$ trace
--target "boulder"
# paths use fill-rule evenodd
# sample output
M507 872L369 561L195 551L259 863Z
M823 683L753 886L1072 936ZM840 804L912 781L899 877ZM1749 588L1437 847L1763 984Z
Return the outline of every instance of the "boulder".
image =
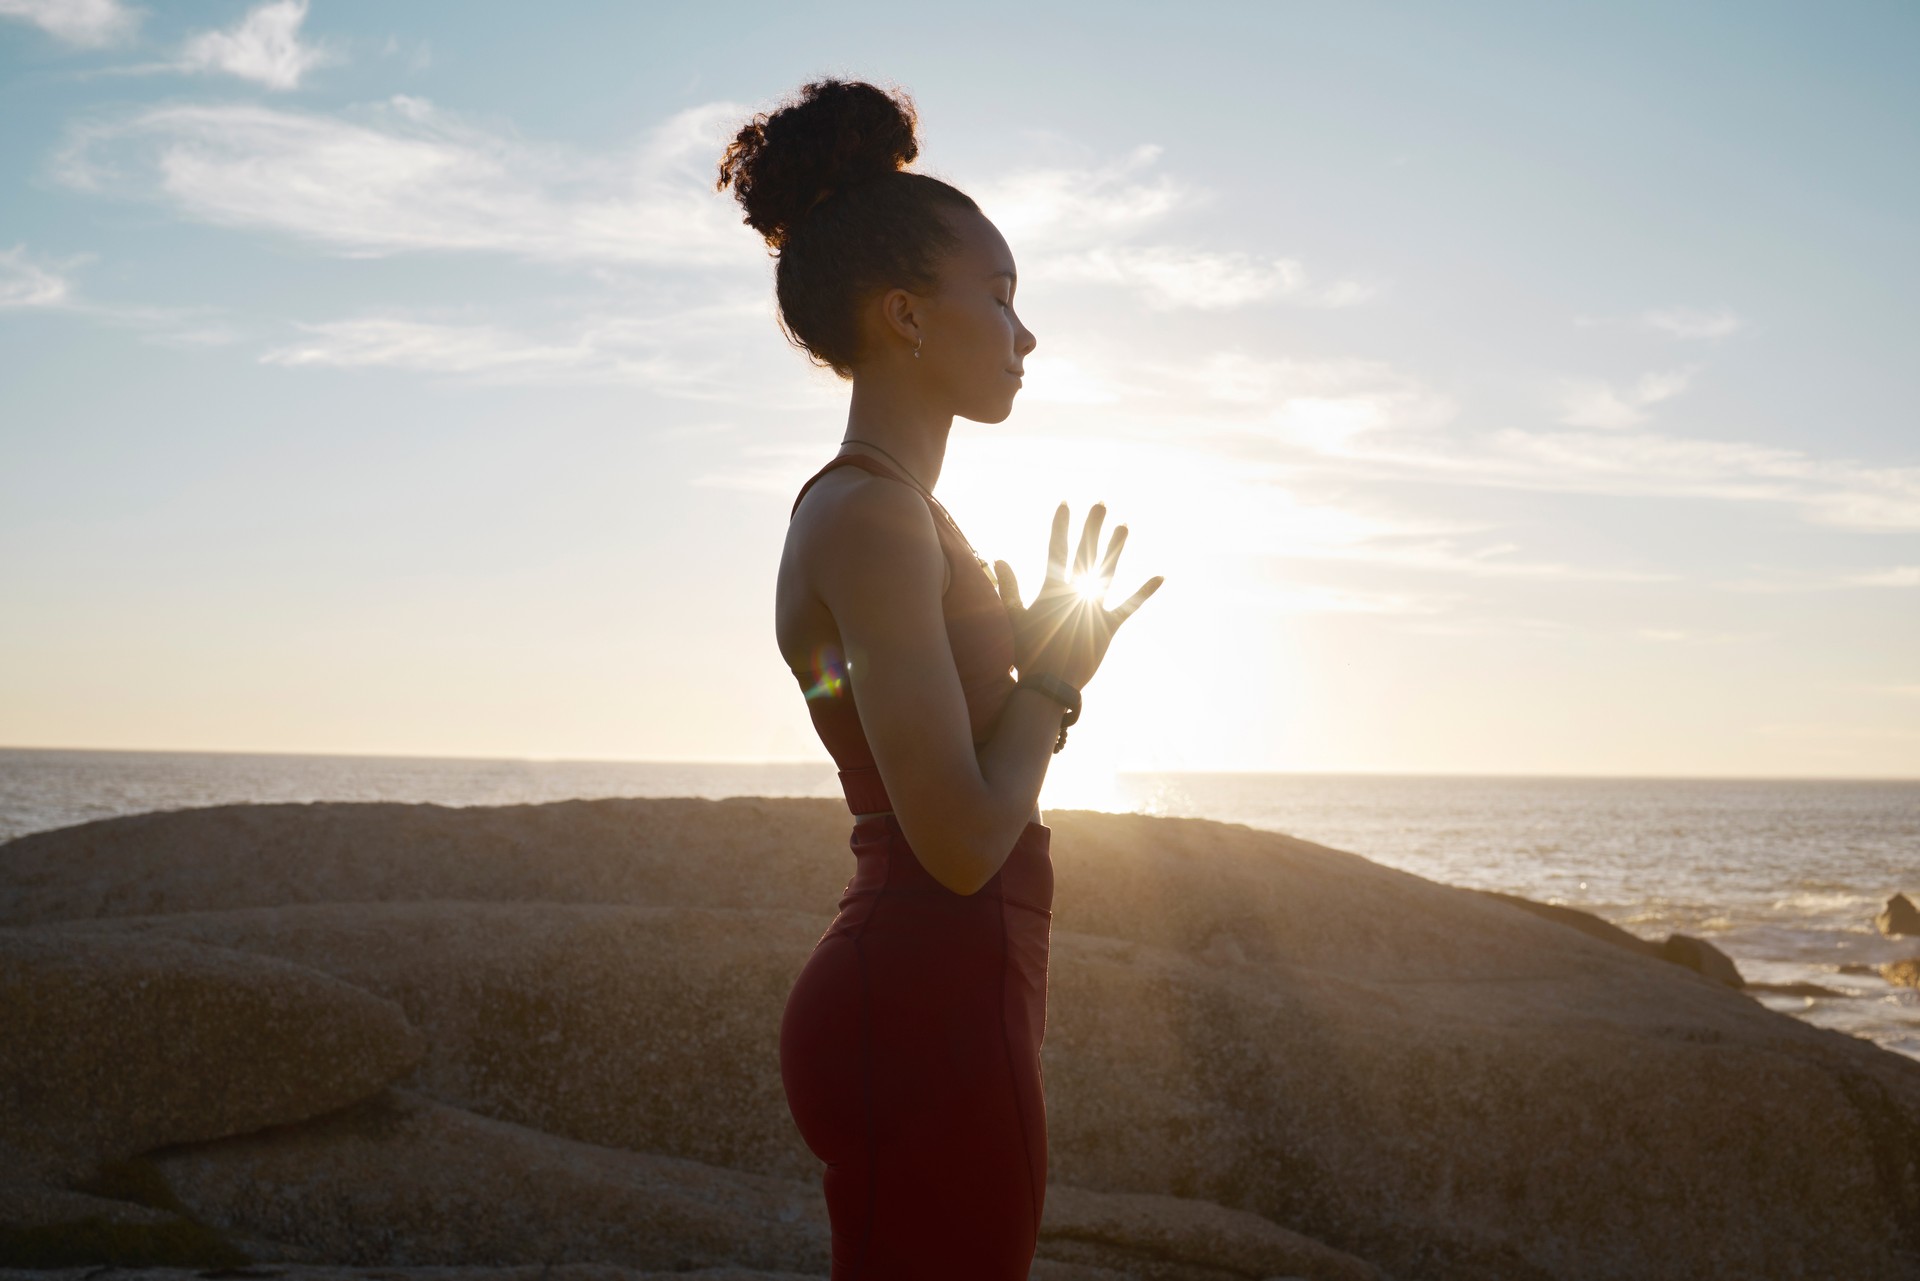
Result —
M1733 961L1722 951L1709 942L1690 936L1676 933L1670 935L1660 949L1662 958L1691 970L1711 980L1736 989L1744 987L1744 981Z
M825 922L794 912L537 903L399 903L313 905L127 919L54 927L67 934L106 931L234 949L320 971L395 1003L424 1035L425 1053L404 1085L458 1107L592 1144L650 1152L789 1178L817 1179L820 1166L793 1125L778 1072L777 1031L786 996Z
M0 1143L14 1176L56 1181L82 1178L102 1164L165 1144L220 1137L313 1116L368 1096L418 1063L425 1044L395 1004L302 966L163 938L63 935L0 929Z
M838 800L740 797L723 800L612 798L490 808L397 803L308 803L240 804L122 816L28 835L0 844L0 925L309 903L424 901L550 902L795 909L829 915L851 870L847 806Z
M1920 1063L1774 1012L1738 992L1482 894L1441 886L1349 854L1233 824L1055 810L1052 998L1044 1048L1052 1183L1107 1195L1173 1198L1197 1224L1216 1209L1256 1216L1402 1278L1673 1278L1705 1275L1914 1277L1920 1260ZM501 1034L545 1039L544 1049L438 1060L446 1072L515 1061L509 1079L533 1081L542 1051L558 1064L546 1107L578 1087L580 1115L613 1113L614 1080L587 1061L621 1044L698 1045L715 1087L677 1086L685 1114L646 1131L692 1149L730 1106L753 1118L724 1151L781 1178L781 1139L750 1142L750 1125L792 1126L755 1082L772 1082L778 1003L852 871L845 812L823 801L589 801L496 810L333 805L151 816L140 842L94 823L74 830L70 861L53 832L0 848L0 910L39 921L316 903L529 900L491 918L506 971L479 960L471 994L455 1000L456 969L375 940L419 928L478 938L480 915L395 915L356 934L337 921L307 959L373 952L354 980L380 986L374 970L423 965L421 1006L488 1013L487 992L514 992ZM593 1011L655 990L618 972L622 957L693 984L696 1000L651 995L654 1029L629 1018L578 1061L566 1053ZM218 938L271 951L308 928L291 916ZM1075 1238L1044 1235L1046 1268L1125 1272L1098 1260L1057 1257ZM647 919L553 913L551 904L592 905L671 910ZM485 1026L458 1032L451 1012L428 1035L479 1046ZM100 921L68 928L162 931L160 922ZM599 994L575 1008L573 987Z
M1563 905L1545 903L1502 891L1480 890L1485 895L1630 951L1653 958L1667 959L1660 944L1640 937L1610 923L1593 913Z
M290 1243L332 1262L364 1266L486 1265L596 1263L676 1272L723 1266L824 1275L827 1269L827 1230L818 1187L670 1158L587 1145L455 1109L403 1090L393 1090L326 1117L225 1140L170 1149L153 1157L177 1197L201 1220L225 1230Z
M1920 909L1903 893L1895 892L1875 919L1875 924L1880 933L1889 937L1920 935Z
M1296 1277L1324 1281L1386 1281L1383 1273L1369 1263L1281 1227L1253 1213L1164 1195L1110 1194L1050 1183L1046 1194L1039 1254L1046 1259L1104 1269L1116 1276L1164 1277L1172 1281L1201 1281L1221 1277Z
M1893 962L1881 967L1879 973L1888 982L1896 985L1920 988L1920 956Z

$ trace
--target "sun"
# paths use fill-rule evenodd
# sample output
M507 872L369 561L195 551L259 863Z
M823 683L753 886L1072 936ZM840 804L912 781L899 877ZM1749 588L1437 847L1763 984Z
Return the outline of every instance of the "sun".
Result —
M1084 600L1092 602L1097 602L1102 599L1103 593L1100 579L1097 574L1088 573L1076 576L1069 580L1069 585L1074 592Z

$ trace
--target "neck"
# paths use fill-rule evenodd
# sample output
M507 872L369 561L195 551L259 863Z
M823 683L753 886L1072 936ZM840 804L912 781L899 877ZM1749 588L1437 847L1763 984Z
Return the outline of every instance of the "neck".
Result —
M875 444L893 459L879 458L910 470L911 477L931 492L938 480L954 415L930 409L923 394L879 372L869 375L863 372L855 375L844 440L856 440ZM844 447L855 452L873 452L858 444Z

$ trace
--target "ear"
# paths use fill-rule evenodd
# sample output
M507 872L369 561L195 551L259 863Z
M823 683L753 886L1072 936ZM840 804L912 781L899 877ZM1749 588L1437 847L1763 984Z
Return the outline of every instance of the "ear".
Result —
M922 322L927 300L909 290L896 287L886 291L879 300L881 320L885 329L912 349L923 335Z

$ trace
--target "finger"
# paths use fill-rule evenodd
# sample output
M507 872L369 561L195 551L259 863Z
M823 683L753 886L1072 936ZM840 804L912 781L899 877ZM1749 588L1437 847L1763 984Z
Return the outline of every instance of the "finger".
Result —
M1076 552L1073 576L1077 579L1085 577L1091 570L1099 542L1099 536L1106 512L1105 502L1096 502L1089 511Z
M1112 622L1115 627L1126 620L1139 606L1155 592L1164 581L1164 576L1155 576L1125 601L1114 608Z
M1067 503L1063 501L1056 510L1053 521L1049 547L1047 577L1048 583L1065 578L1067 553L1067 537L1069 521L1069 509Z
M996 583L1002 602L1016 609L1022 607L1017 580L1011 565L1002 559L994 562Z
M1099 571L1102 594L1111 583L1120 553L1126 541L1129 528L1123 524L1116 527L1110 540L1108 550Z

